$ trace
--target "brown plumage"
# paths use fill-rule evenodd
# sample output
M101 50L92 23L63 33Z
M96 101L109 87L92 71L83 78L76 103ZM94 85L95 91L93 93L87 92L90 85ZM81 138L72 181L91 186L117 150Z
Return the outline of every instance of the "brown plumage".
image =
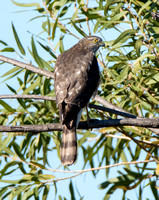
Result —
M56 101L59 108L60 119L63 125L63 130L61 146L61 161L63 165L70 165L74 163L76 159L77 155L77 148L76 129L78 126L82 110L87 104L93 94L96 90L98 86L100 78L99 69L97 61L95 54L99 47L104 45L101 38L94 36L89 36L82 39L75 45L71 48L60 55L57 59L55 67L54 77L55 85Z

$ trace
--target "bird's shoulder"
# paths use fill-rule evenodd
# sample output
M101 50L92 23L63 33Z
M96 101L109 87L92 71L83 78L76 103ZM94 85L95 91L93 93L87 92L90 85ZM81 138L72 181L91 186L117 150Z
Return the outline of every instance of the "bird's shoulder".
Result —
M86 48L85 48L78 44L74 45L74 46L63 53L59 55L56 61L56 66L54 67L64 67L64 66L66 67L72 65L75 67L76 64L82 63L82 61L85 61L88 65L93 59L97 59L96 58L93 52L90 51Z

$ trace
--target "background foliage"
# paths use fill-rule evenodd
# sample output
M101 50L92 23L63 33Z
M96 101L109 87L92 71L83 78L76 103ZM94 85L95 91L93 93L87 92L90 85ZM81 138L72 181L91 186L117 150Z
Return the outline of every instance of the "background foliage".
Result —
M112 0L103 1L101 0L94 1L50 0L41 1L40 3L24 3L24 1L12 1L15 5L26 8L28 12L28 21L36 21L42 19L41 32L37 35L31 32L31 42L26 49L21 42L21 38L13 22L12 27L14 37L17 45L12 47L4 41L0 39L0 45L1 51L4 55L9 53L10 57L15 58L28 63L33 63L40 68L50 71L54 71L54 66L57 56L65 50L73 45L72 40L76 42L81 38L89 34L101 36L106 43L106 48L97 54L101 70L101 84L99 90L99 95L116 105L140 117L157 118L159 111L159 58L158 54L159 22L151 17L151 12L157 12L159 8L159 4L157 0L142 1ZM32 197L34 199L47 199L50 191L54 188L57 199L67 199L59 192L57 182L61 176L51 171L51 169L63 168L55 158L59 156L59 149L61 132L53 131L55 132L41 133L32 136L32 133L22 136L10 133L7 135L4 133L0 134L0 154L2 158L1 162L0 181L3 184L0 190L1 199L28 199ZM81 152L80 157L82 164L81 169L97 167L123 162L128 162L140 160L147 160L151 158L150 154L158 158L158 136L146 128L128 127L109 127L94 131L90 130L86 131L78 131L78 145ZM121 199L126 199L129 190L135 190L136 194L136 198L141 199L148 187L150 188L153 198L158 200L157 184L159 169L155 164L146 164L126 165L119 169L115 169L116 173L111 174L111 169L105 169L105 176L97 188L105 191L104 199L108 199L113 198L114 192L118 189L123 191ZM26 99L17 99L17 107L12 106L3 100L0 100L1 109L0 122L1 125L17 125L22 124L26 125L41 124L46 124L59 122L58 112L55 102ZM53 80L47 78L14 65L11 70L2 75L5 79L7 85L12 94L30 94L54 96ZM116 115L91 109L90 112L90 117L99 119L118 118ZM69 188L71 199L85 199L80 193L70 178ZM10 85L6 81L17 78L20 88L15 89L14 84ZM131 141L130 137L124 137L125 134L139 140L141 145L139 146ZM37 17L29 19L29 10L33 10L37 13ZM91 172L95 179L98 175L100 170L96 170ZM49 154L53 155L53 161L47 158ZM82 116L82 120L86 120L85 112ZM151 153L149 154L145 153L144 148ZM14 174L21 174L14 179ZM69 40L69 45L66 49L66 44ZM31 54L32 60L27 59ZM43 54L38 53L43 50Z

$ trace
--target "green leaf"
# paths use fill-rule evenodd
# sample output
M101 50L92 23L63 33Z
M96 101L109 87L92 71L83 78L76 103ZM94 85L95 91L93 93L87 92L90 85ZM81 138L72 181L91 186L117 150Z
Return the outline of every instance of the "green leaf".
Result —
M151 182L150 186L153 193L155 199L158 199L159 197L158 192L156 186L156 181L151 181L150 184Z
M75 196L73 185L71 180L69 186L69 187L71 198L71 200L75 200L76 199Z
M38 40L38 42L41 46L41 47L47 51L48 53L49 51L49 53L52 57L56 59L57 57L56 56L52 51L49 46L45 46L40 42Z
M50 174L41 174L36 176L39 178L37 179L42 180L47 180L54 179L56 177Z
M18 187L17 186L16 190L12 190L13 194L13 198L17 196L21 193L25 191L30 188L30 185L22 185Z
M140 54L140 50L143 43L143 39L141 38L140 38L136 41L135 46L136 52L139 57Z
M52 33L52 40L54 40L57 26L58 21L58 17L57 17L53 26Z
M38 77L36 81L27 88L24 90L23 94L28 94L32 91L38 86L39 86L40 82L40 77Z
M32 42L31 40L32 46L32 51L33 55L32 53L34 59L39 66L39 67L44 68L46 67L49 71L52 71L53 70L51 66L43 59L38 55L37 49L35 45L35 43L33 37L32 38Z
M0 144L0 151L4 151L4 146L5 148L13 137L13 134L10 134L6 137L8 138L6 138L2 141L1 139Z
M121 73L120 72L120 76L116 79L116 82L121 82L125 80L126 79L127 79L128 74L130 70L129 67L130 66L125 66Z
M19 180L1 180L0 178L0 182L5 183L18 184L19 182Z
M0 77L4 77L9 75L20 70L22 68L18 67L15 67L13 68L5 73L6 74L4 74Z
M39 4L37 3L19 3L13 0L11 0L13 4L14 4L21 7L30 7L37 6L38 8Z
M25 55L25 51L21 43L15 28L12 22L12 27L15 39L18 47L20 51L23 55Z
M33 37L33 35L31 41L32 49L33 57L36 62L39 66L39 67L44 68L42 61L43 60L39 57L36 47Z
M0 43L6 46L7 46L9 45L5 42L1 40L0 39Z
M50 186L48 184L46 185L45 186L42 198L43 200L47 200L48 195L50 188Z
M0 197L3 197L3 193L4 195L9 189L7 188L11 188L15 186L13 185L8 185L4 187L0 190Z
M71 22L74 27L78 32L79 33L84 37L86 37L87 36L82 29L80 29L72 20Z
M51 26L50 21L48 16L47 17L48 30L48 36L50 36L51 32Z
M14 142L13 145L15 152L19 157L20 159L25 160L22 153L21 154L21 150L18 144Z
M60 45L59 49L62 54L64 51L63 38L65 37L61 36L60 37Z
M148 92L146 92L146 94L147 98L155 104L159 104L159 101Z
M138 64L138 63L146 58L155 58L155 55L147 53L145 53L145 54L141 56L137 59L136 60L133 64L134 66Z
M46 169L46 167L45 166L34 161L31 161L31 163L32 163L38 167L42 169Z
M113 4L120 2L122 1L120 0L107 0L104 10L104 15L107 15L108 10L110 5Z
M16 90L12 87L7 84L6 85L9 89L9 90L15 94L16 94Z
M150 9L149 5L152 4L152 1L148 0L150 1L148 1L145 3L143 5L140 9L138 13L138 15L139 17L144 9L150 10L148 9Z
M135 181L137 178L141 176L142 175L138 173L138 174L137 176L127 175L122 175L115 178L107 179L109 180L104 182L100 185L100 189L104 189L106 188L111 184L116 184L117 186L117 183L119 187L119 185L123 186L127 186L131 183Z
M120 42L120 40L121 40L125 37L129 35L133 35L138 32L135 30L129 29L121 33L119 37L114 41L113 45L114 45Z
M7 47L1 50L0 51L1 52L15 52L14 48L10 47Z
M2 100L0 100L0 105L1 105L8 111L12 113L16 112L15 111L15 109L14 109L5 102Z

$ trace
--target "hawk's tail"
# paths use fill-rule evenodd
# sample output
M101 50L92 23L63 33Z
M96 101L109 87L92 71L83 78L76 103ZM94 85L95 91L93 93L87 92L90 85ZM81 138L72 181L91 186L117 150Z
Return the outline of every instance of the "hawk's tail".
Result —
M63 125L62 141L61 144L61 163L64 165L71 165L76 161L77 155L77 147L76 130L76 125L70 126L72 127L65 125Z

